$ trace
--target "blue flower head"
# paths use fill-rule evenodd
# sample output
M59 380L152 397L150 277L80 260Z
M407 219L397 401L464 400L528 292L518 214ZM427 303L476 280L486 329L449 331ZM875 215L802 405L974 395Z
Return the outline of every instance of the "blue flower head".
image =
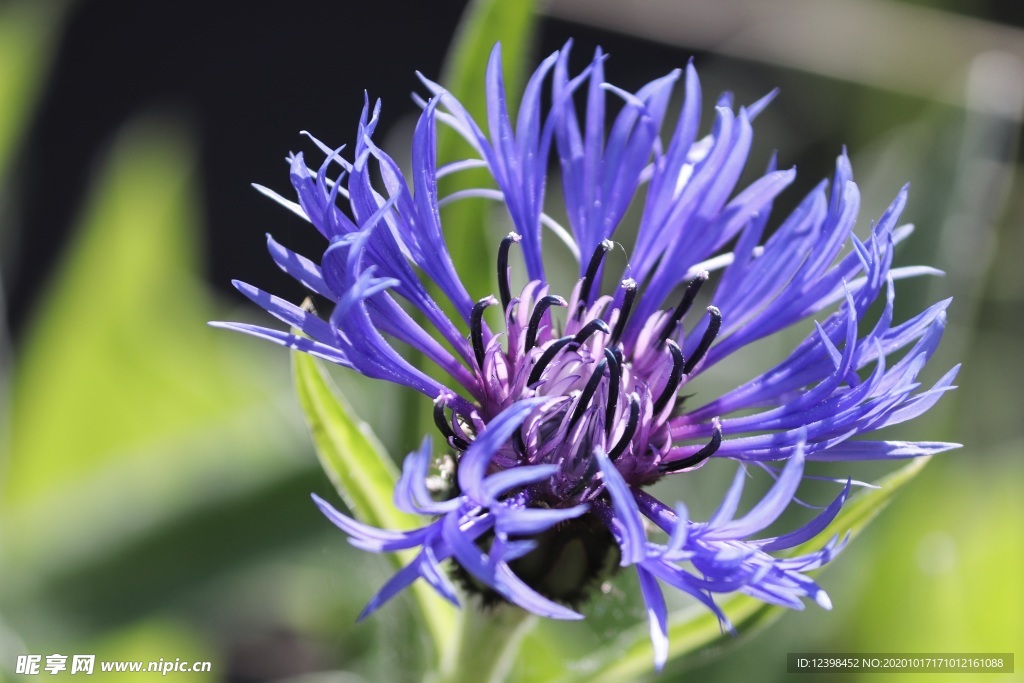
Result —
M835 537L810 555L775 557L821 533L844 505L850 482L806 525L772 538L761 533L792 503L808 462L907 458L938 453L954 444L854 438L923 414L950 387L957 368L923 390L916 377L940 342L948 300L896 325L893 319L894 280L934 272L924 267L892 268L893 249L911 230L897 225L908 192L902 189L863 242L852 233L860 201L846 154L839 155L833 182L817 185L787 217L772 217L772 202L794 180L795 172L774 167L744 188L736 187L751 149L752 121L775 94L736 110L728 94L719 98L710 132L701 136L701 90L692 63L631 93L606 83L601 51L580 75L570 74L568 46L547 58L527 82L514 123L508 113L499 49L488 63L486 128L437 83L421 78L428 94L412 138L411 168L406 172L373 141L381 103L365 106L351 156L315 141L326 157L314 171L301 153L290 158L297 204L263 190L312 224L329 243L317 264L268 239L271 256L280 267L333 307L326 319L242 282L238 290L303 335L237 323L219 324L306 352L366 375L411 387L429 397L451 469L446 492L427 485L434 454L430 439L407 457L394 496L398 508L424 517L424 526L409 532L372 528L315 499L322 512L359 547L376 553L418 548L416 558L387 582L362 613L371 613L419 577L457 605L452 575L471 590L550 618L575 619L588 588L619 566L635 569L647 608L657 664L667 656L665 585L702 601L730 629L713 596L736 591L800 610L806 597L829 609L829 598L806 573L832 560L844 543ZM494 199L505 206L515 231L496 236L497 292L467 292L448 253L439 207L468 196ZM776 366L719 397L681 397L689 383L753 342L811 318L810 333ZM667 505L644 490L650 483L726 459L738 461L736 477L716 513L705 521L692 520L683 504ZM578 261L578 279L571 292L553 292L546 276L543 240L562 240ZM437 126L450 126L474 148L474 157L437 167ZM439 197L438 178L473 168L487 169L494 185ZM625 269L614 272L608 254L631 205L641 208ZM748 465L763 468L776 479L766 496L743 514L738 509ZM414 348L449 376L443 383L414 366L392 344L396 340ZM528 282L520 292L511 289L509 259L519 249ZM545 199L560 191L569 223L561 226L545 210ZM667 121L670 97L680 86L685 98L678 118ZM881 296L886 303L876 323L864 325L865 312ZM483 313L496 305L501 324L492 329ZM560 188L548 182L553 158L561 173ZM700 293L714 304L701 311L694 304Z

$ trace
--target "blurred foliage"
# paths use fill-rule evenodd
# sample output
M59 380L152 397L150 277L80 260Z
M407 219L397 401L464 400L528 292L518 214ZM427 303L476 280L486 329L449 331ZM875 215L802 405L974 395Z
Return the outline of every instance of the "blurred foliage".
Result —
M45 306L27 335L13 381L13 433L2 502L5 522L22 531L7 542L8 557L35 566L58 558L56 550L95 541L86 531L103 525L107 538L128 532L153 515L182 514L182 493L193 499L219 497L267 475L267 468L286 465L272 455L261 467L251 450L282 429L261 419L256 410L270 395L265 374L251 372L255 358L238 354L211 330L196 324L212 312L196 279L194 259L195 189L191 182L190 144L180 131L153 122L127 129L113 150L59 277L52 282ZM238 453L213 459L209 455L230 442ZM126 497L111 501L110 490L124 489ZM210 450L199 447L202 440L210 442Z
M481 126L487 119L485 77L489 56L496 43L501 45L505 88L510 93L521 92L531 56L530 52L536 28L535 0L508 2L497 0L472 0L464 13L449 49L440 84L456 97ZM494 262L499 234L491 226L502 222L505 216L495 219L502 208L490 199L468 198L441 207L441 219L445 228L447 248L457 271L471 298L477 300L497 290ZM433 430L432 421L419 396L408 393L404 411L415 418L407 421L404 440L409 449L415 446L423 434ZM468 158L474 153L470 144L445 125L438 128L437 166ZM443 197L462 190L494 185L484 169L469 169L438 179L438 194ZM416 365L429 374L440 378L439 370L415 351ZM448 305L447 297L438 296L440 290L431 283L427 287L442 306ZM448 309L451 320L462 320Z
M96 661L116 661L173 662L178 659L190 666L197 662L207 662L214 659L214 653L190 624L158 619L151 619L130 626L121 631L106 636L90 647L89 652L96 655ZM208 672L169 673L160 677L172 680L186 680L201 683L210 683L221 679L213 670ZM138 674L132 678L152 678L155 674ZM103 676L97 669L93 675ZM117 678L126 677L122 672ZM173 653L173 657L168 657L168 653Z
M716 616L699 604L669 614L669 657L664 674L669 675L686 667L690 656L702 648L723 652L741 643L746 638L765 629L791 610L775 605L771 605L742 594L736 594L721 598L718 603L736 630L737 635L723 632ZM928 459L919 459L910 462L895 472L873 483L874 488L864 489L849 500L829 526L816 537L784 553L788 557L816 552L827 539L836 538L852 542L889 504L897 492L921 472ZM653 654L649 635L646 626L631 629L608 648L604 648L578 666L565 680L604 683L627 680L639 680L653 676L651 665Z
M299 401L305 413L321 464L354 516L366 524L387 529L411 529L422 525L421 519L396 509L392 499L399 474L391 458L367 424L354 417L354 411L338 390L332 386L319 360L303 353L293 352L293 367ZM417 602L416 616L426 628L434 667L447 662L446 650L452 646L456 617L454 610L421 580L411 587ZM414 559L415 554L412 550L399 553L389 553L387 557L396 571Z
M0 5L0 179L4 179L18 142L41 88L46 81L45 76L50 61L54 54L53 41L61 26L63 15L71 0L10 0Z
M296 538L294 524L283 538L270 524L262 541L252 534L252 526L265 521L279 489L290 489L297 477L310 489L309 460L281 456L303 440L297 412L279 405L276 396L287 375L265 372L264 349L240 349L203 324L215 311L200 280L196 251L199 225L193 144L189 132L167 121L149 117L124 129L99 169L73 241L20 346L11 384L12 404L0 485L0 573L5 578L0 588L0 677L13 665L15 653L71 651L121 659L216 659L215 652L190 622L153 617L198 578L206 578L267 551L267 543ZM1 161L9 161L53 49L47 42L58 30L56 3L10 3L0 9Z
M13 382L13 425L0 505L4 541L2 598L5 611L38 621L41 607L61 597L66 607L102 612L85 617L87 622L114 624L164 603L180 580L223 561L203 541L243 532L253 520L237 519L230 526L183 538L166 527L173 519L185 524L189 515L294 476L309 463L281 456L300 436L294 415L273 405L273 376L260 371L262 355L237 350L202 323L213 311L197 279L195 256L196 198L190 140L183 131L156 121L137 123L120 136L99 176L77 236L23 345ZM179 561L151 567L162 556L145 539L161 537L177 540ZM24 634L28 646L56 632L43 620ZM82 642L65 615L57 632L73 642ZM163 572L186 561L192 568L179 579ZM156 640L147 649L173 653Z
M532 56L531 49L536 28L535 1L503 2L496 0L474 0L467 9L451 45L440 83L459 100L474 119L482 125L487 119L485 82L488 60L495 44L500 44L504 70L505 87L509 93L521 92ZM495 252L494 245L500 236L485 227L494 224L493 214L502 207L492 201L475 198L449 204L441 210L444 224L450 238L447 246L462 280L473 299L478 300L496 289L495 269L491 265ZM453 130L443 127L438 130L438 166L471 156L474 149ZM439 196L447 196L458 191L494 184L485 170L472 169L439 180ZM515 121L516 110L508 112Z

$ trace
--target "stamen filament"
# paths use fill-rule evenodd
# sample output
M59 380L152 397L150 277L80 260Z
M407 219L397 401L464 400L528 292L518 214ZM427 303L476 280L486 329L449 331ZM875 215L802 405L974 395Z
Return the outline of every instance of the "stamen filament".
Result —
M610 334L610 329L607 324L602 319L598 318L587 323L584 327L579 330L573 340L580 346L595 332L600 331L606 334Z
M590 403L603 376L607 365L607 359L602 359L591 376L580 395L569 422L570 429L576 424L583 414Z
M605 348L604 354L608 364L609 372L609 379L608 398L605 416L605 428L606 436L610 436L611 430L613 425L619 392L621 379L621 365L619 357L611 349Z
M445 404L439 400L434 402L433 411L433 416L435 424L450 445L459 450L464 450L468 448L470 443L456 435L446 418L444 412Z
M575 347L579 345L572 336L565 336L551 343L545 350L532 369L527 381L527 386L532 386L540 380L543 372L555 357L564 347L569 346Z
M472 309L470 323L471 337L471 341L478 367L483 371L483 365L485 357L485 350L483 342L482 316L487 307L497 302L493 297L489 296L477 302Z
M614 246L613 242L606 239L601 242L595 250L587 266L580 291L577 315L583 312L590 298L590 293L598 271L605 256Z

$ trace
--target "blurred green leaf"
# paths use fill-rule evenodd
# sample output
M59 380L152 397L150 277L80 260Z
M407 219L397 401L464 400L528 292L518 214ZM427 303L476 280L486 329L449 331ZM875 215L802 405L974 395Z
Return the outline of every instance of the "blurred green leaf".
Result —
M44 75L55 52L53 42L60 27L64 12L69 3L63 0L22 0L0 3L0 179L5 176L17 142L22 137L27 119L38 96L46 82Z
M843 638L859 651L908 651L1013 652L1024 639L1024 615L1018 606L1024 603L1024 501L1020 493L1024 484L1024 468L1021 463L1024 441L1018 440L987 451L975 450L930 466L921 483L899 499L877 535L876 561L866 565L862 580L871 587L865 599L852 606L850 617L853 624L872 625L843 633ZM966 673L954 680L976 680L978 675Z
M480 124L486 121L487 102L484 84L488 59L495 44L501 42L506 87L511 98L517 101L527 68L527 61L535 27L534 0L511 2L496 0L475 0L466 11L449 52L441 82ZM490 228L493 203L482 199L466 199L447 206L442 211L447 234L457 239L448 239L448 247L460 277L473 297L479 298L494 291L494 259L484 256L494 254L497 235ZM446 128L439 131L438 166L476 155L472 147L453 131ZM446 196L458 191L494 183L486 171L475 169L442 178L439 182L440 196Z
M511 2L499 0L474 0L466 9L448 52L440 83L461 102L474 119L482 124L486 121L485 73L490 54L495 44L501 43L506 88L516 102L523 83L536 24L534 0ZM491 200L469 198L446 205L440 210L447 246L457 273L474 301L496 291L495 266L496 245L501 236L493 229L495 204ZM457 160L477 157L475 150L454 131L441 125L438 130L438 167ZM439 179L438 188L441 198L465 189L493 186L493 180L485 169L470 169ZM421 397L410 394L406 405L407 413L417 417L407 421L406 443L414 444L425 429L431 429L426 411L419 410ZM418 354L413 363L438 378L436 369ZM446 301L436 286L428 284L431 294L444 305Z
M164 521L295 471L303 460L282 458L299 425L272 404L273 377L255 346L236 349L238 339L204 325L214 314L199 280L197 259L198 193L194 183L194 148L188 132L155 118L129 127L119 136L96 176L82 219L20 347L13 382L13 431L0 498L5 583L0 592L23 597L21 580L35 585L50 571L68 572L72 567L146 533Z
M536 1L506 2L499 0L474 0L463 16L448 53L443 73L442 85L457 98L478 121L486 121L486 95L483 87L488 59L495 44L501 43L507 90L511 93L517 93L521 87L536 24ZM452 149L455 141L462 139L453 134L441 148L439 154L444 162L464 157L461 148Z
M422 520L398 510L391 501L399 474L393 462L367 424L359 420L351 407L325 374L320 361L304 353L294 352L293 357L294 378L300 403L305 413L321 464L354 516L367 524L388 529L407 529L422 526ZM455 626L455 611L424 582L418 580L412 587L420 617L428 629L439 660L445 659L446 649L452 645ZM414 558L413 551L387 554L397 569Z
M40 607L45 605L61 623L73 623L75 627L89 633L118 628L162 610L180 608L183 602L195 601L196 591L210 591L214 599L201 599L195 611L206 614L224 613L226 594L214 587L231 577L235 580L269 558L282 557L288 562L308 544L318 547L336 538L309 501L309 492L323 488L323 474L313 462L312 454L304 452L310 468L240 494L235 494L148 527L145 534L123 540L115 549L53 571L37 589L35 598L18 605L20 619L37 620ZM285 589L284 585L259 593L260 606L269 609L274 592ZM325 607L332 601L323 599L318 604ZM303 437L296 435L294 442L300 444Z
M789 550L786 554L792 556L813 552L820 548L822 538L849 533L852 540L891 503L895 494L921 472L926 465L930 462L930 458L915 458L905 465L873 482L877 489L865 489L849 499L830 526L817 537Z
M383 528L404 529L419 527L421 519L398 510L392 503L393 490L400 475L392 460L367 424L356 418L352 407L331 383L318 360L305 353L293 352L293 372L300 404L304 410L321 465L353 514L364 523Z
M789 610L740 594L735 594L718 603L740 634L739 638L723 633L715 616L702 606L697 605L669 616L669 666L676 664L685 666L687 662L681 660L703 648L722 648L733 646L776 620ZM791 550L786 554L797 555L818 550L822 544L820 539L849 534L852 541L887 506L896 492L921 471L929 459L915 460L874 482L880 488L864 490L849 500L829 527L815 538ZM583 662L578 672L567 674L563 681L587 681L591 683L609 683L627 680L637 680L652 675L653 657L648 629L646 624L629 631L592 660Z

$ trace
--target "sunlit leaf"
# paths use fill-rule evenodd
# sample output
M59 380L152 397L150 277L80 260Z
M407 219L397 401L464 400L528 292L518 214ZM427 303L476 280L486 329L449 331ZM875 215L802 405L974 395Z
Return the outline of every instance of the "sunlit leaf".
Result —
M54 52L53 44L66 8L70 3L65 0L11 0L0 5L0 178L4 178L13 151L25 128L25 124L34 104L46 81L44 76Z
M467 10L449 52L442 81L445 88L457 97L475 119L482 124L486 121L485 71L490 53L496 43L501 43L507 90L511 93L519 93L526 71L530 45L535 27L534 1L508 2L497 0L475 0ZM491 293L494 276L493 259L484 257L495 253L495 246L501 235L491 228L494 205L486 200L472 199L452 204L443 209L443 219L447 230L449 250L462 280L472 296L479 298ZM447 129L439 132L439 165L474 155L472 148L454 132ZM439 181L441 195L445 196L459 190L489 185L487 171L473 170L445 177Z
M1020 579L1024 563L1024 469L1020 463L1021 442L1012 442L1000 448L964 453L965 457L936 464L923 477L929 486L916 486L901 497L876 536L878 560L865 569L864 582L871 587L868 598L851 607L851 622L872 625L842 635L856 651L925 651L1014 652L1024 640L1024 613L1017 607L1024 602L1024 584ZM902 562L886 561L895 557L907 558ZM975 680L969 673L963 680Z
M520 92L527 68L530 48L535 29L535 0L512 2L497 0L475 0L467 7L449 50L440 83L462 103L470 114L483 126L486 119L485 73L489 56L495 44L501 42L506 88L510 94ZM478 299L494 292L496 287L494 260L497 244L503 234L494 227L496 204L487 200L473 198L446 205L441 211L448 249L460 278L472 298ZM438 165L477 156L472 147L447 126L438 126ZM493 181L484 169L472 169L438 179L439 193L443 197L468 188L492 186ZM415 443L421 430L427 426L426 413L410 403L408 412L421 418L408 421L407 443ZM429 373L436 371L420 357L415 362Z
M455 95L473 116L485 122L486 102L483 86L488 58L495 44L501 43L505 72L506 86L510 92L518 92L523 81L536 24L536 0L524 0L520 2L503 2L499 0L473 0L464 14L448 53L443 75L442 83L448 91ZM450 149L458 136L449 136L447 146L443 144L440 154L444 161L452 160L459 151Z
M702 606L694 606L669 616L669 667L674 663L686 665L681 660L704 648L721 647L734 645L773 622L787 612L786 608L770 605L742 594L735 594L718 602L739 633L739 638L723 633L715 616ZM887 506L896 492L921 471L928 460L923 458L915 460L875 482L879 489L867 489L852 497L829 527L817 537L790 551L795 555L816 550L828 539L849 533L852 541ZM646 625L630 630L605 650L579 666L577 670L560 680L564 682L585 680L591 683L609 683L628 680L633 681L652 675L653 659L648 631Z
M259 348L204 325L215 313L200 282L195 248L199 221L192 141L186 131L163 121L150 120L130 126L119 137L98 173L80 222L20 346L13 383L13 428L0 497L0 520L4 533L5 591L19 593L15 578L35 581L52 570L65 573L78 562L98 557L129 538L137 538L167 520L301 468L302 458L281 458L298 425L271 402L274 377Z
M392 502L393 491L399 475L398 470L382 445L366 423L356 418L352 408L337 389L332 385L319 361L308 354L294 352L293 367L296 388L300 403L305 413L321 464L354 516L369 524L383 528L407 529L420 525L421 520L397 509Z
M295 382L300 403L305 413L321 464L354 516L367 524L390 529L405 529L422 526L422 520L398 510L393 503L393 494L399 473L393 462L369 427L356 417L351 407L325 374L320 361L306 354L297 352L292 354ZM427 627L440 658L451 640L456 614L425 582L419 581L412 586L420 616ZM398 568L413 558L411 551L386 555Z

